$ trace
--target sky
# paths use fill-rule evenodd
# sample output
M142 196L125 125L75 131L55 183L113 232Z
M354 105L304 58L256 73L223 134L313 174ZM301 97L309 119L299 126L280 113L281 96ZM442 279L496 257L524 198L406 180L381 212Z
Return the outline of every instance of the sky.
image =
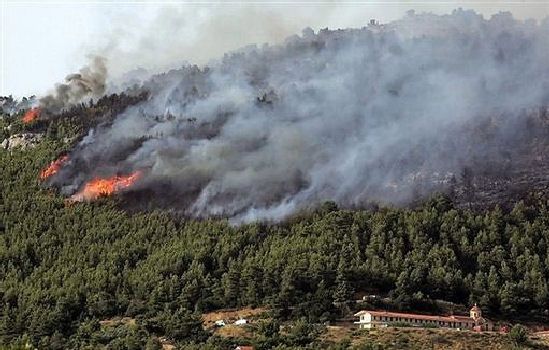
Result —
M222 57L223 53L251 44L276 43L293 34L299 34L306 26L316 30L326 27L332 29L365 26L372 17L383 23L399 18L412 8L417 12L449 13L455 8L473 9L487 17L501 11L510 11L516 18L541 20L549 15L549 0L520 1L351 1L257 1L249 2L116 1L31 1L1 0L1 57L0 95L13 95L17 97L45 94L68 74L77 71L89 61L90 55L101 55L107 58L110 77L117 77L132 69L143 68L154 71L176 68L185 63L206 64L209 60Z

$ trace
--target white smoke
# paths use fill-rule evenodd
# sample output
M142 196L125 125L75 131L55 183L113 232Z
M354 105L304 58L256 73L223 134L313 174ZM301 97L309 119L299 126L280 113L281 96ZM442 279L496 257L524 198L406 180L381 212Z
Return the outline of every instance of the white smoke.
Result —
M152 94L149 100L124 112L111 124L98 127L72 154L73 165L60 172L53 181L71 193L90 177L140 170L145 173L137 188L150 190L159 197L170 197L189 214L201 216L226 215L236 220L279 219L297 210L331 199L347 207L373 201L404 203L412 199L418 189L402 186L404 179L419 171L457 172L474 158L489 157L491 153L465 130L497 116L506 129L495 136L495 144L504 144L512 135L514 125L520 125L519 112L522 108L542 105L548 102L549 73L547 62L549 55L549 22L516 21L506 12L486 19L474 12L457 10L450 15L413 14L384 26L373 25L360 29L313 32L310 28L276 46L250 47L226 55L206 68L190 66L154 77L143 85Z

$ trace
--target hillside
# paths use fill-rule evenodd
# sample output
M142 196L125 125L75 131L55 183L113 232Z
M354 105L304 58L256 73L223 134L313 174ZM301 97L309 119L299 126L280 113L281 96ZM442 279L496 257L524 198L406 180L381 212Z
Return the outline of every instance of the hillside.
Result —
M447 15L409 12L401 19L381 25L375 20L360 28L314 30L309 28L276 44L254 45L230 52L202 66L187 63L166 72L113 84L106 58L91 55L89 65L68 76L44 96L24 98L0 97L0 349L233 349L238 345L252 345L257 349L547 349L546 335L533 332L549 326L549 75L547 68L549 21L516 21L509 12L486 17L461 8ZM465 312L477 303L485 317L512 330L511 334L434 329L395 328L391 315L385 329L357 329L353 314L362 309L451 315ZM428 324L425 317L414 325L439 327L444 323ZM482 321L480 309L474 308L475 321Z
M234 226L223 219L194 220L169 211L126 212L124 196L103 198L93 202L67 203L63 195L44 186L38 175L42 169L73 145L66 139L78 139L83 126L72 119L59 119L22 126L15 115L1 120L12 124L10 133L45 130L45 137L34 146L0 151L1 184L0 215L0 295L3 305L0 321L0 339L4 344L29 342L40 348L128 348L154 347L156 337L163 337L183 348L206 341L215 348L225 348L234 343L212 335L210 330L202 330L200 313L232 307L263 306L273 310L271 317L286 325L302 322L311 325L344 317L353 306L353 292L372 291L390 295L395 309L437 312L435 298L464 304L479 303L490 317L508 319L511 323L532 321L547 322L549 261L549 208L546 195L533 193L507 209L469 209L456 206L448 197L437 196L413 209L387 207L365 210L344 210L329 202L276 224L258 223ZM272 338L274 343L290 346L321 344L324 330L304 325L298 335ZM136 320L130 327L105 328L99 321L114 317L129 317ZM82 107L85 115L95 110Z
M45 184L76 200L95 200L99 185L123 186L116 192L136 195L126 203L136 209L166 208L194 218L227 217L234 223L283 220L302 210L311 210L330 199L343 208L362 208L375 205L409 207L442 191L451 195L457 205L479 209L492 208L497 204L508 209L530 191L542 191L547 187L548 111L549 102L547 60L549 27L546 22L517 21L510 13L499 13L487 18L473 11L458 9L447 15L408 12L403 18L383 25L374 22L359 28L313 30L309 27L277 44L250 46L230 52L201 66L188 64L148 77L119 95L103 96L108 89L108 61L94 56L89 65L70 75L49 94L35 100L36 106L23 118L45 124L48 120L81 117L81 141L68 151L68 160Z

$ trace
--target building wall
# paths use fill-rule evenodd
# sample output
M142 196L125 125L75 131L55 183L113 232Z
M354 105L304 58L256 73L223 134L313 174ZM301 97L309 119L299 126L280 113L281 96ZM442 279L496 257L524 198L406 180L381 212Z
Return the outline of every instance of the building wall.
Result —
M429 320L407 317L397 317L377 316L373 316L369 313L364 313L366 314L361 315L359 321L360 324L359 327L362 328L387 327L389 324L399 322L408 323L412 326L422 326L433 325L441 327L453 328L457 328L472 329L474 325L473 321L467 322L457 320L453 321L441 321Z

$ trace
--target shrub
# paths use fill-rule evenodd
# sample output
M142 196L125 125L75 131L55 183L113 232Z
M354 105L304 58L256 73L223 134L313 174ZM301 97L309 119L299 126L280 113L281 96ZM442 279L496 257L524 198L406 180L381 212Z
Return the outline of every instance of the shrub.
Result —
M527 329L523 326L519 324L513 326L509 334L509 336L514 343L519 344L523 344L527 342L528 338L528 333Z
M391 326L396 327L413 327L413 325L411 323L398 321L399 322L396 322L390 323Z

